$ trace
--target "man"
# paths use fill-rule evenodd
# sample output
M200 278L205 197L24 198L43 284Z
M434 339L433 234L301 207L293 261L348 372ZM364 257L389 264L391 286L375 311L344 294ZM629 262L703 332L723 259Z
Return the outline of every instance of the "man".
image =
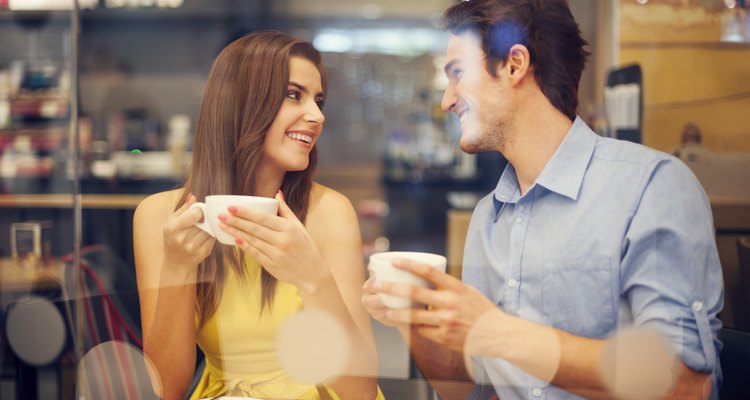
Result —
M699 125L689 122L684 125L681 135L681 141L680 145L671 151L671 154L680 159L688 165L698 162L707 163L712 163L716 162L716 154L706 147L702 146L702 137Z
M675 398L716 398L720 376L718 355L721 345L716 336L720 323L716 316L723 306L723 286L708 199L692 173L674 157L631 143L598 137L576 114L578 83L586 61L585 42L565 0L473 0L452 5L443 16L443 24L452 34L447 50L445 70L449 80L442 104L444 111L456 113L461 122L461 149L470 153L499 151L509 162L494 191L480 201L472 216L466 240L462 282L419 263L402 261L398 266L424 277L434 285L434 290L369 280L364 287L363 303L376 320L400 328L421 371L432 380L468 381L493 386L501 399L532 398L566 399L584 397ZM427 305L424 309L387 309L376 294L397 294ZM467 398L472 387L435 385L445 398ZM640 335L631 332L655 332L660 336Z

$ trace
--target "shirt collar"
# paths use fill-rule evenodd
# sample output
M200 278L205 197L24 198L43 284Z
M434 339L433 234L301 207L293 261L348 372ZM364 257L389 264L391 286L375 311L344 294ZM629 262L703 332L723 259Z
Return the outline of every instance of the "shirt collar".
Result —
M535 183L552 191L576 201L583 179L584 175L595 148L597 137L579 116L577 117L562 142L537 179ZM495 208L497 214L505 203L516 203L520 197L520 192L515 170L512 165L508 163L499 180L494 192Z
M504 203L510 202L515 203L520 196L519 187L514 167L509 162L505 167L505 168L498 182L494 191L494 196L497 201Z
M492 201L494 209L494 219L496 222L504 206L508 203L516 203L520 197L520 191L516 176L515 170L511 164L507 163L503 172L495 188Z
M535 183L551 191L576 201L586 171L596 146L597 136L585 123L581 118L577 117L560 145L546 165Z

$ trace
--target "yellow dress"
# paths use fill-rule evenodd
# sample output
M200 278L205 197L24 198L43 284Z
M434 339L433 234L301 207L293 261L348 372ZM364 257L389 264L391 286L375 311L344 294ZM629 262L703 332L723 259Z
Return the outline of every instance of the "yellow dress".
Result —
M269 313L268 307L261 315L260 282L261 266L250 258L246 258L247 270L247 280L242 280L229 268L227 272L222 297L216 312L197 332L197 343L205 355L206 367L200 380L190 399L210 398L221 395L253 397L268 399L301 399L320 400L316 386L297 381L286 372L278 360L276 346L276 334L281 324L290 316L302 309L302 301L295 286L279 281L276 286L274 301ZM327 388L332 399L340 400L332 389ZM378 389L378 398L382 400L382 395Z

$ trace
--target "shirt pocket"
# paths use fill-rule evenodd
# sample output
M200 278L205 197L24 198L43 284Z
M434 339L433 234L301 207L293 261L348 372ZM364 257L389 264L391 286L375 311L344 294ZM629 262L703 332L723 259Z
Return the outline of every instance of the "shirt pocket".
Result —
M542 283L542 311L548 324L576 335L594 338L603 338L616 327L615 290L617 286L616 275L612 270L611 259L605 256L591 256L586 258L570 259L552 259L545 262Z

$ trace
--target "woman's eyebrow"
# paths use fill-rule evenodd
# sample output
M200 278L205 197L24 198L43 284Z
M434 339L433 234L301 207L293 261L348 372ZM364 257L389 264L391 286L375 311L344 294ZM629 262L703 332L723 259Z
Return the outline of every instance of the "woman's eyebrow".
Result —
M288 85L293 86L305 94L308 94L309 92L308 88L303 85L293 81L290 81ZM315 94L317 95L315 96L323 96L323 92L319 92Z
M289 83L290 86L294 86L295 87L301 91L305 93L307 93L309 92L307 88L304 85L291 81Z

